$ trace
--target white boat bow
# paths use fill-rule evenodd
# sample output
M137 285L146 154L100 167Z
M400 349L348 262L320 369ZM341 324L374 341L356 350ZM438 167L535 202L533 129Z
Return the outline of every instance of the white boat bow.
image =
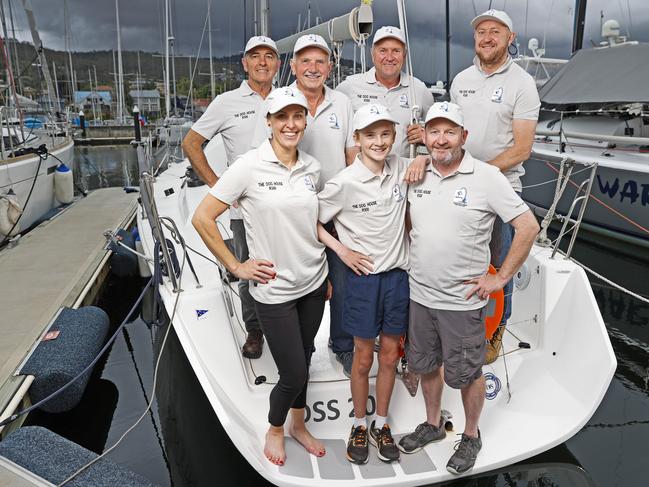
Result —
M171 278L164 275L158 291L189 361L223 427L238 450L256 471L274 484L285 486L404 486L434 483L456 478L444 468L465 423L459 391L445 388L442 407L452 413L454 429L441 442L429 445L417 454L401 456L401 461L390 465L379 461L372 450L368 465L351 465L344 455L351 423L352 409L349 382L328 346L328 309L316 338L307 403L307 423L312 433L326 443L327 454L319 459L310 455L292 439L286 439L287 461L281 468L270 463L263 455L264 437L267 429L268 395L277 379L277 370L267 348L259 360L244 359L239 352L245 338L236 286L223 280L223 273L216 264L193 251L212 257L191 225L192 212L208 191L207 186L189 187L184 176L188 161L172 165L153 182L153 196L159 216L172 219L178 227L199 282L185 263L179 276L181 292L175 292ZM513 312L503 342L504 355L483 370L487 381L487 395L480 425L484 445L471 474L489 471L529 458L562 443L579 431L593 414L607 390L616 367L616 358L584 270L559 254L551 259L551 249L535 246L516 279ZM397 380L390 408L390 421L395 438L412 431L426 416L421 391L413 398ZM145 254L153 257L155 247L149 219L139 212L138 223ZM224 161L222 144L217 136L205 150L210 161ZM374 382L371 378L368 413L374 413ZM172 242L179 262L184 261L182 244ZM220 220L222 233L229 234L227 212Z

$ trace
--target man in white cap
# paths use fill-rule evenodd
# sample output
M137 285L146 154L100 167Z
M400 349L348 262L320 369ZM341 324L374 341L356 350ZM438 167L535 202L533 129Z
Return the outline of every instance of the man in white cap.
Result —
M453 81L450 93L452 101L462 107L467 128L472 135L465 148L475 157L496 166L507 178L514 190L520 194L522 190L520 178L524 173L523 162L528 159L533 143L540 105L537 89L533 78L513 61L508 51L515 38L511 19L503 10L488 10L472 20L471 24L474 29L475 56L473 65L458 74ZM492 264L499 269L511 245L513 234L513 228L497 219L491 240ZM505 324L511 313L511 297L513 286L510 281L505 288L505 304L501 325L490 342L487 354L487 364L497 359Z
M446 433L440 417L441 400L444 383L453 388L460 389L465 413L465 427L459 445L447 464L447 470L452 473L464 473L473 467L482 445L478 423L485 396L485 382L482 372L486 349L484 319L489 295L504 286L527 258L539 227L532 213L497 168L476 159L467 151L463 150L468 135L461 107L453 103L444 102L433 105L425 117L424 140L432 161L422 182L409 188L408 197L411 224L409 285L410 289L409 323L406 350L409 370L420 375L426 410L426 421L400 440L399 449L405 453L414 453L429 443L443 439ZM490 236L496 215L516 229L512 246L496 275L488 274Z
M421 81L413 76L410 80L408 75L402 70L406 55L406 40L403 31L397 27L391 26L384 26L377 30L374 36L371 53L374 67L364 73L350 76L336 88L347 95L351 100L355 112L366 103L379 103L387 106L399 124L395 143L393 147L393 153L406 157L409 155L409 144L416 144L421 143L421 127L417 124L412 124L412 107L415 103L420 109L421 114L425 113L434 101L432 94ZM410 88L415 94L415 100L410 100ZM413 86L408 86L412 80Z
M211 167L203 150L203 144L217 134L221 134L224 144L228 166L234 163L238 157L249 150L251 145L257 147L263 140L263 136L258 140L251 141L251 135L254 131L258 114L265 99L271 91L273 79L281 64L275 41L265 36L254 36L247 42L242 60L243 67L248 76L237 89L219 95L212 101L203 115L192 127L183 141L182 147L192 166L205 183L213 187L219 178ZM249 281L240 279L238 285L242 308L242 314L247 333L247 339L242 348L243 357L255 359L261 356L263 344L263 336L249 291ZM233 233L235 255L239 261L246 261L248 257L248 249L242 217L239 209L231 208L230 213L231 220L230 227ZM265 119L265 113L258 118Z

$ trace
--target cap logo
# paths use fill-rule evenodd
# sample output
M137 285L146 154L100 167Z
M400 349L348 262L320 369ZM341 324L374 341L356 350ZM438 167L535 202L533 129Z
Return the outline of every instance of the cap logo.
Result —
M439 106L439 110L448 113L449 109L449 107L448 102L441 102Z
M495 16L496 12L496 10L495 9L491 9L487 11L484 15Z
M380 115L380 108L376 105L370 105L369 112L370 114L379 115Z
M290 87L286 87L284 91L284 94L288 96L295 97L295 93L294 92Z
M312 42L318 42L318 40L316 36L312 34L309 34L308 37L309 41Z

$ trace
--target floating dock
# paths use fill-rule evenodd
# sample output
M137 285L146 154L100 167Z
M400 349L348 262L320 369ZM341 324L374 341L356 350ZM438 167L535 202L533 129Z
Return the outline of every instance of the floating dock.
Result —
M21 238L17 244L0 252L0 308L3 314L0 323L0 421L27 404L26 394L33 379L31 376L14 375L62 307L76 308L94 302L109 271L108 261L111 254L104 236L105 231L128 227L135 217L138 193L127 194L120 188L106 188L93 191L52 219L45 222ZM0 485L40 485L26 478L22 484L13 483L19 472L0 461ZM18 426L13 424L1 431L3 435Z

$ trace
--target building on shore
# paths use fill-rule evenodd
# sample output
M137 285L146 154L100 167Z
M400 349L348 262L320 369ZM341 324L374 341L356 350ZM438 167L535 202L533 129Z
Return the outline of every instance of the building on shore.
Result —
M156 90L132 90L128 92L132 100L133 104L138 106L140 113L145 114L149 116L156 117L160 116L160 93Z

